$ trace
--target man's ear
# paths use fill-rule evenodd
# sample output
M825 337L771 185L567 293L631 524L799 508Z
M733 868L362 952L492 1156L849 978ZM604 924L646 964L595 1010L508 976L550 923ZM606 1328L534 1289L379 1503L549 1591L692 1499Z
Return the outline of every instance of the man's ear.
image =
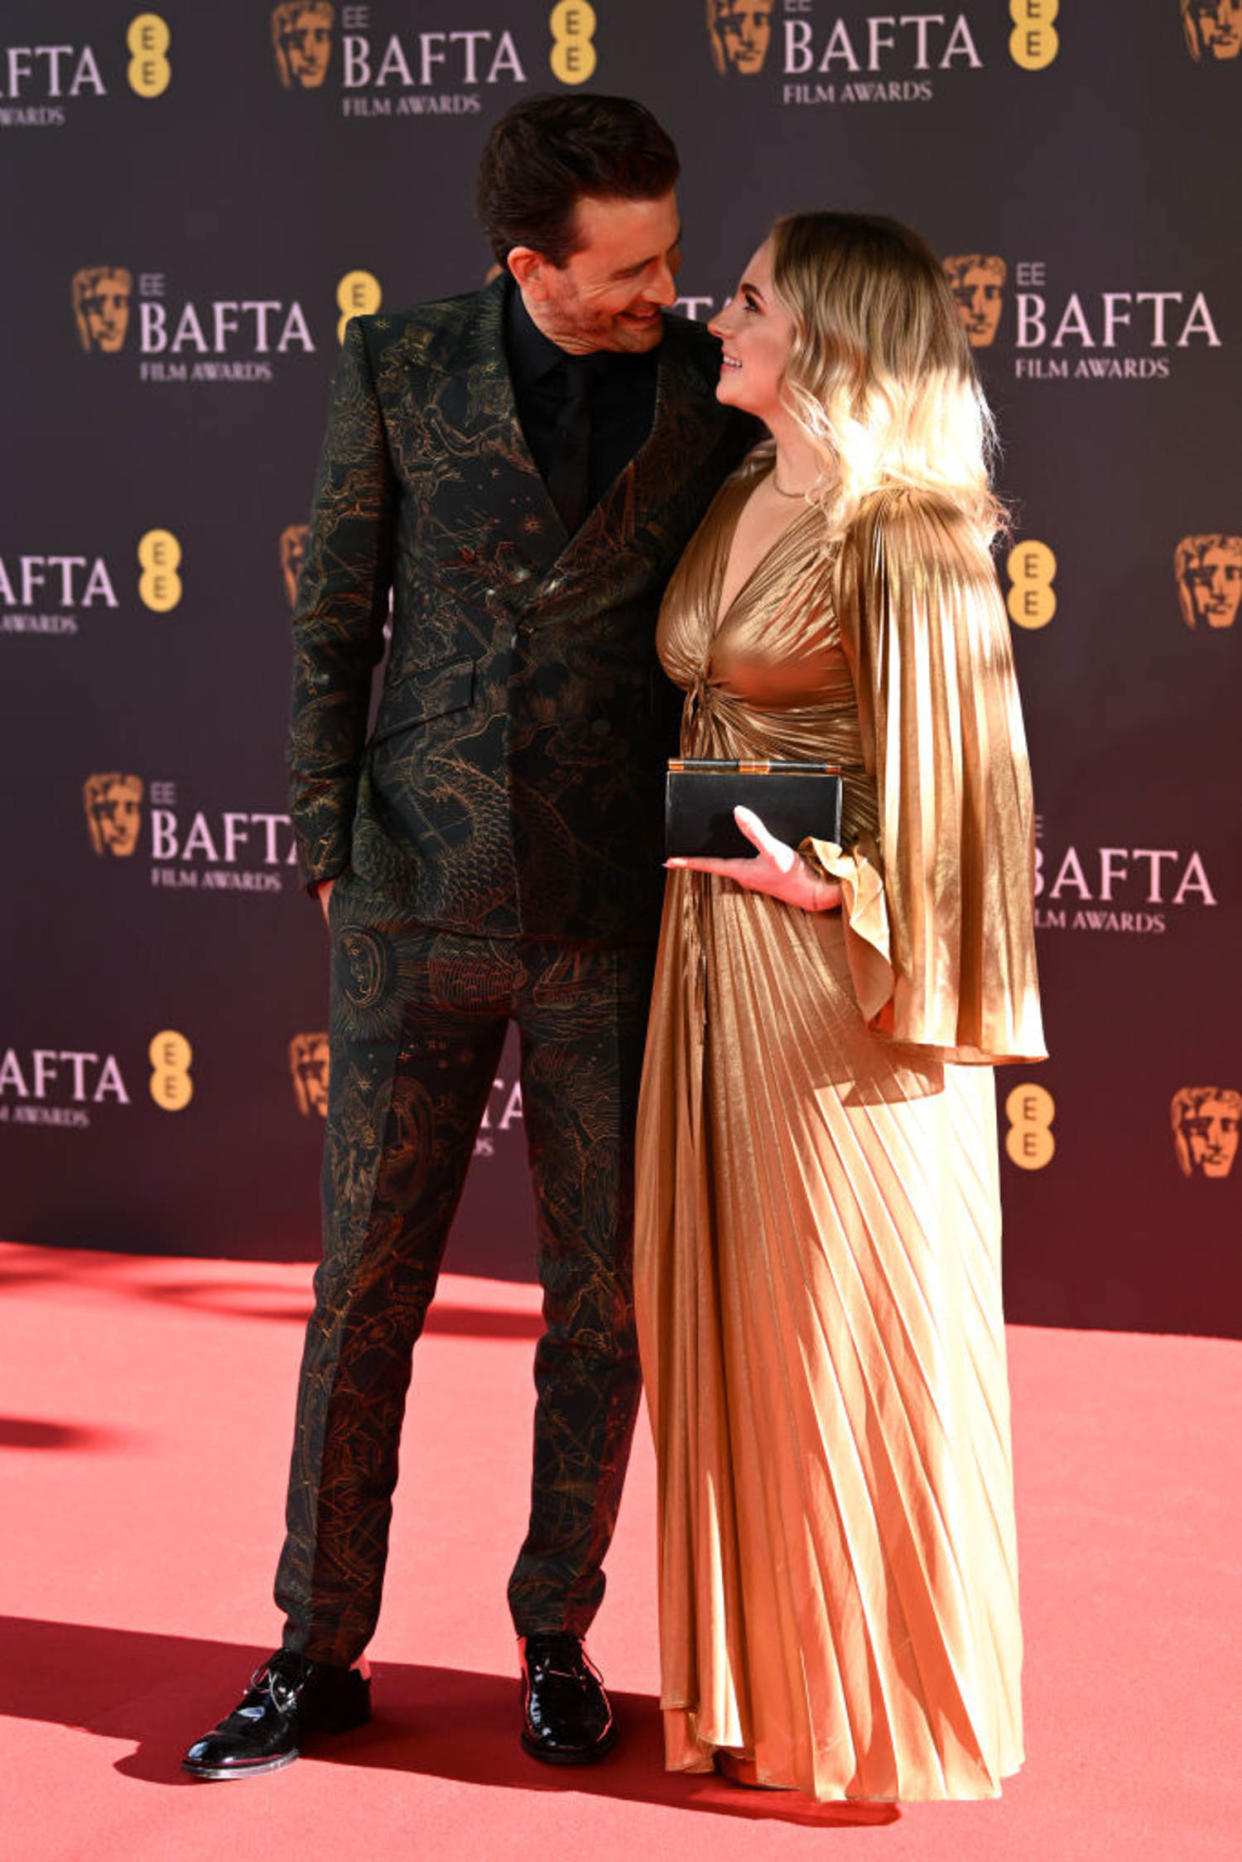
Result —
M549 263L545 255L530 247L516 246L511 248L507 256L507 266L518 287L538 300L545 294L543 287L544 276L549 267Z

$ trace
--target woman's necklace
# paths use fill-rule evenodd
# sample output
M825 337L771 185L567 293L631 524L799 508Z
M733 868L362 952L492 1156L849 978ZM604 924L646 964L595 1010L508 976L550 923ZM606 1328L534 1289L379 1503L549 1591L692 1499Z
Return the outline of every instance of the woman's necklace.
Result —
M788 499L805 499L811 487L796 491L790 491L781 486L777 480L775 464L769 476L769 482L774 490L781 496Z

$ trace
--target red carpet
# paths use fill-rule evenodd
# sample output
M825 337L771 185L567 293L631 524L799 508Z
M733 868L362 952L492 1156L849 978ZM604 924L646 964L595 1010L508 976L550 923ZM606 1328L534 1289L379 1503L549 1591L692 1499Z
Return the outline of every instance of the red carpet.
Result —
M249 1862L252 1857L594 1859L823 1856L830 1850L869 1862L1213 1862L1242 1848L1238 1672L1242 1345L1225 1341L1011 1330L1027 1660L1028 1764L998 1804L912 1807L890 1822L859 1824L837 1810L662 1774L655 1700L652 1464L643 1424L592 1651L621 1700L627 1737L604 1766L564 1777L524 1758L516 1743L513 1651L503 1587L525 1517L536 1291L520 1285L449 1277L418 1356L384 1616L375 1646L377 1722L273 1777L225 1785L192 1784L177 1771L181 1749L229 1706L278 1631L270 1596L308 1269L0 1247L0 1443L7 1470L0 1554L4 1736L0 1855L16 1862Z

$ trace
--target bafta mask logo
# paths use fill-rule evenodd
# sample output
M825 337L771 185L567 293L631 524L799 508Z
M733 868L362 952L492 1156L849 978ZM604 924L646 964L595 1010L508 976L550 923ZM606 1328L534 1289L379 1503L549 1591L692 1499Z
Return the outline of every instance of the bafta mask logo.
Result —
M298 582L305 554L308 524L298 524L285 527L281 532L279 546L280 565L289 604L293 606L296 600Z
M946 257L942 262L952 292L958 304L959 316L972 347L990 347L996 335L1003 306L1007 267L1004 259L994 255L976 253Z
M1242 1092L1229 1088L1200 1086L1180 1088L1171 1099L1171 1119L1176 1156L1183 1176L1217 1180L1229 1177L1237 1153L1242 1106Z
M315 1114L326 1118L328 1106L329 1052L327 1032L295 1034L289 1043L289 1064L298 1111L304 1116Z
M90 774L83 783L84 808L93 851L98 856L130 857L135 851L139 837L144 786L141 777L115 772Z
M772 27L772 0L706 0L707 29L713 62L718 75L752 76L762 71L769 51Z
M1242 0L1181 0L1181 16L1188 50L1194 62L1221 62L1237 58L1242 47Z
M280 0L271 13L272 42L280 81L285 90L320 88L325 81L331 57L334 8L329 0Z
M1175 549L1175 571L1183 620L1194 630L1202 624L1215 630L1231 627L1234 623L1242 596L1242 536L1215 533L1184 537Z
M132 283L131 271L122 267L95 267L80 270L74 274L72 288L74 313L81 347L87 352L117 353L122 349L128 328Z

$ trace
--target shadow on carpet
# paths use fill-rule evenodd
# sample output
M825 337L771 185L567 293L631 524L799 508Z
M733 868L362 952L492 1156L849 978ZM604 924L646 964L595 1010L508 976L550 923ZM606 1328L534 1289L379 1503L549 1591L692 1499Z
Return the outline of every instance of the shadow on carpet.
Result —
M307 1762L428 1776L481 1787L588 1795L749 1819L836 1828L895 1822L901 1811L891 1804L817 1804L794 1793L745 1790L711 1775L689 1776L664 1772L659 1707L651 1695L614 1694L622 1736L615 1751L596 1766L555 1770L525 1756L517 1742L518 1686L517 1677L381 1661L374 1666L376 1718L365 1729L317 1743ZM233 1706L267 1650L175 1636L0 1616L0 1638L8 1657L0 1685L0 1714L80 1728L105 1738L135 1741L135 1751L114 1763L120 1773L149 1785L193 1789L217 1788L193 1781L179 1770L182 1751ZM234 1788L261 1791L272 1779L241 1780Z

